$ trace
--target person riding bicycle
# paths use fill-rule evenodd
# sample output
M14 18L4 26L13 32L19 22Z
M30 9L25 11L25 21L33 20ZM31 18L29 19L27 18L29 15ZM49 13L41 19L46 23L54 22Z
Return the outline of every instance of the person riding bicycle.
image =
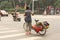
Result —
M32 24L31 26L32 20L31 16L32 12L29 7L26 7L25 14L24 13L25 18L24 18L26 25L26 30L25 30L27 35L31 34L31 28Z

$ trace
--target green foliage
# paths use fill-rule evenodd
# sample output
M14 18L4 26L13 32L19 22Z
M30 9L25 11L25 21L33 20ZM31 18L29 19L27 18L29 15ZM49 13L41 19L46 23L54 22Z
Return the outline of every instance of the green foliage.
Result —
M56 0L57 1L53 4L57 7L60 7L60 0Z
M0 5L1 10L2 9L11 8L12 7L11 2L6 1L2 1Z
M38 8L39 5L39 9L40 7L46 7L49 6L49 5L56 6L56 7L60 7L60 0L38 0L37 2L35 2L35 7L37 7ZM0 1L0 9L5 9L5 10L13 10L14 8L13 0L2 0ZM21 8L20 8L20 10L25 10L23 9L24 8L25 3L27 3L29 5L29 3L32 9L32 0L14 0L15 3L15 6L18 4L18 5L20 5ZM31 3L31 4L30 3Z
M16 10L18 11L16 12L24 13L25 9L21 8ZM12 12L16 9L13 8L9 8L11 9L4 9L9 12Z

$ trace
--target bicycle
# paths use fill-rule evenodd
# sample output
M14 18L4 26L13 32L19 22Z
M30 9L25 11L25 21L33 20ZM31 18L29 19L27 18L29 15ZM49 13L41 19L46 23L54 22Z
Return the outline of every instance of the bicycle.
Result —
M45 20L42 24L42 22L37 22L40 20L35 19L36 24L32 26L32 28L35 32L40 34L42 36L46 34L46 30L48 29L49 25L50 24L46 21ZM24 30L26 30L26 23L24 23L23 26Z

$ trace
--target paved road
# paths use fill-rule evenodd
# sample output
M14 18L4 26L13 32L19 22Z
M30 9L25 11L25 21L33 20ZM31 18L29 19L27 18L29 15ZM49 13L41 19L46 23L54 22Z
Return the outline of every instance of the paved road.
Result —
M50 26L48 30L47 29L47 34L44 36L38 36L32 29L32 35L26 36L24 32L23 26L24 20L22 19L24 19L22 15L20 15L21 17L21 22L14 22L11 15L7 16L9 17L2 17L2 20L0 22L0 40L60 40L60 16L52 16L48 15L50 16L38 15L33 16L32 21L33 19L32 24L35 24L34 19L39 19L41 23L42 22L45 21L45 20L49 22L50 24Z

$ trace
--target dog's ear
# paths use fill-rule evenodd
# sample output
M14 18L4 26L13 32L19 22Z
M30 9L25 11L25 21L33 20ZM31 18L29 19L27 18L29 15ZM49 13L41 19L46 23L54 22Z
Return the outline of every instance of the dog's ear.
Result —
M49 27L49 25L51 24L47 23Z
M47 26L49 26L49 23L47 23Z

